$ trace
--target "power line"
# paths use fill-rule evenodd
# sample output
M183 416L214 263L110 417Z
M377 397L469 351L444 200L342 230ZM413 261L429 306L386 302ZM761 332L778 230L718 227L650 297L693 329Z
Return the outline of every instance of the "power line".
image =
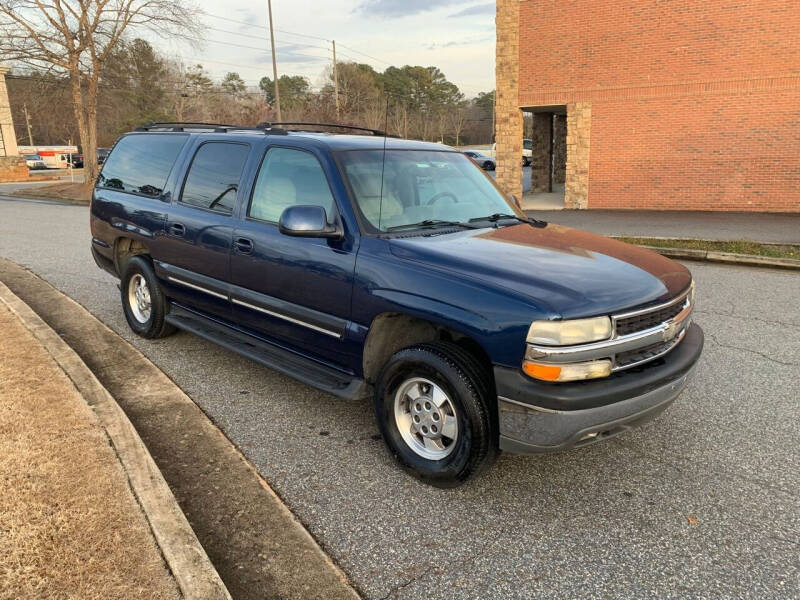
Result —
M207 16L250 27L265 30L269 29L266 26L258 25L251 23L236 20L208 13L205 13ZM279 29L276 28L275 31L286 34L329 42L332 40L326 38ZM378 58L354 49L354 48L339 43L339 47L348 49L353 52L384 64L391 65L392 63Z
M254 39L265 41L265 38L262 36L258 36L246 34L241 33L228 30L210 27L205 28L212 31L213 31ZM314 45L310 44L302 44L303 47L314 48L322 49L330 52L330 48L323 46ZM297 45L283 40L276 40L276 42L280 42L288 44Z
M359 51L340 43L339 46L347 49L358 54L379 62L389 65L392 65L392 63L383 60Z
M205 15L214 18L258 29L267 31L268 27L263 25L259 25L243 21L240 21L212 14L206 12ZM275 31L291 35L328 42L332 41L322 37L305 34L279 29L276 28Z
M269 54L269 49L243 45L220 40L198 40L203 41L221 44L231 47L234 47L259 51L260 52ZM313 58L326 61L330 60L330 57L324 56L314 55L288 50L287 53L292 55Z

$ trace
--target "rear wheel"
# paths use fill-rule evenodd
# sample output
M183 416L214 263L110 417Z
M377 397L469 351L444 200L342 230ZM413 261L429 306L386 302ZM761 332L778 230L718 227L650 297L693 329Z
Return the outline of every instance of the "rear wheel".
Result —
M147 259L141 256L134 256L124 266L120 285L122 305L126 319L131 329L138 335L145 338L153 339L165 337L175 331L165 320L168 309L167 302L150 263Z
M470 354L454 344L442 342L434 342L406 348L392 356L382 370L375 391L375 406L378 425L389 448L403 467L416 477L429 484L444 487L460 485L492 463L498 451L493 420L491 385L488 373Z

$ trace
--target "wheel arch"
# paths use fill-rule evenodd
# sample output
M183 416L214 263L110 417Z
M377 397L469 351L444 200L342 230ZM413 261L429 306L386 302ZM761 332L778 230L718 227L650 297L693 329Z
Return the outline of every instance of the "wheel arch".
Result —
M385 312L376 316L371 323L364 345L363 356L363 371L365 380L373 385L376 381L381 369L388 359L399 350L415 344L437 341L450 341L463 348L479 361L491 375L493 371L491 359L482 345L471 336L430 320L397 312Z
M114 265L118 275L121 275L127 262L135 256L145 256L150 257L150 251L146 244L137 239L124 237L118 237L114 243Z

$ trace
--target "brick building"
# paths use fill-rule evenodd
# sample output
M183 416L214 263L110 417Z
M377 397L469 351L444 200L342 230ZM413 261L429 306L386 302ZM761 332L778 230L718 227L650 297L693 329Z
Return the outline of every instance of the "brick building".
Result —
M546 192L563 186L565 208L761 211L800 212L800 2L796 0L717 0L710 2L688 0L497 0L497 121L498 181L507 191L521 196L522 112L532 113L533 191Z

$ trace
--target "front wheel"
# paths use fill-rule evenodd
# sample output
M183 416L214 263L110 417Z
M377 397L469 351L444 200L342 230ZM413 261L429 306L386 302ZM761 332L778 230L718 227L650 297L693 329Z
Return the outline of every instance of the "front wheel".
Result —
M120 289L123 308L126 319L131 329L139 336L150 339L162 338L174 332L174 328L165 321L168 310L167 301L160 286L150 263L147 259L141 256L135 256L126 263L122 271Z
M382 371L375 389L375 408L379 428L389 448L401 465L413 475L427 483L441 487L451 487L462 484L492 463L498 451L493 417L490 375L473 356L454 344L442 342L434 342L406 348L391 357Z

